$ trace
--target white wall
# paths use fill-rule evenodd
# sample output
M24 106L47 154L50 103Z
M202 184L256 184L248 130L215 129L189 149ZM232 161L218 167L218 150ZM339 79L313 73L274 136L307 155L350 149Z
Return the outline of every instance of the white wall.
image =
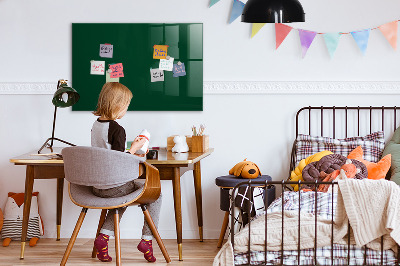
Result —
M136 1L121 0L110 6L111 1L97 0L31 1L0 0L0 83L15 82L55 82L60 78L71 78L71 22L204 22L204 81L399 81L399 53L392 50L379 31L372 31L367 53L363 58L351 36L345 35L342 39L334 59L330 60L321 36L317 37L305 59L301 59L301 54L297 30L291 33L278 51L274 50L275 43L273 25L266 25L255 38L250 39L251 27L236 20L231 26L227 24L231 0L222 0L209 10L207 0L158 0ZM311 105L398 105L399 95L357 95L351 94L337 95L333 91L331 95L305 94L218 95L214 94L204 94L204 112L129 112L120 122L127 130L128 139L133 138L143 127L152 132L153 146L165 146L167 136L178 133L189 134L192 124L206 123L211 145L216 151L202 162L203 205L205 238L218 238L223 215L219 208L219 191L214 182L215 177L226 174L235 163L247 157L259 165L263 174L270 174L276 181L284 178L288 170L290 147L294 137L294 114L300 107ZM9 158L37 149L51 133L52 114L51 95L3 95L0 99L0 207L4 207L8 191L20 192L24 190L25 167L12 165L8 162ZM372 0L330 1L302 0L307 22L292 26L324 32L356 30L375 26L398 19L399 2L386 0L378 3ZM68 109L59 109L56 136L79 145L89 145L91 124L95 118L88 112L73 112ZM46 228L46 237L55 237L56 180L40 180L35 182L34 190L40 192L40 209ZM182 178L183 237L188 238L197 238L197 221L192 176L187 172ZM176 238L171 183L163 180L162 187L164 198L159 229L163 238ZM140 238L142 217L138 208L130 208L121 223L123 238ZM61 237L70 237L80 209L71 203L65 190ZM97 224L99 212L90 210L79 237L93 237Z

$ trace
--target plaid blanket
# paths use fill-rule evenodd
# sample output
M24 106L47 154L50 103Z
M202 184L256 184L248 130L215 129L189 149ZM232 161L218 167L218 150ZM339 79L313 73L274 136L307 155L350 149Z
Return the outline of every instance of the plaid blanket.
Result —
M283 193L285 194L277 199L268 207L267 214L282 211L282 203L284 210L299 210L302 212L312 213L327 219L332 219L332 212L335 216L336 200L336 194L317 192L317 196L314 191L306 192L294 192L291 191ZM348 245L333 244L333 255L334 259L332 264L332 247L328 246L316 249L317 265L343 265L347 265L348 255ZM353 245L350 245L350 261L349 265L364 265L365 262L368 265L381 265L381 252ZM300 259L300 265L314 265L314 249L306 249L300 251L300 257L296 250L288 251L284 251L283 256L283 265L298 265L298 259ZM281 251L267 251L267 253L263 252L250 252L250 265L265 264L265 254L267 258L266 265L281 265ZM391 250L387 250L382 253L384 265L395 265L396 259L394 252ZM235 265L241 265L248 264L248 253L235 254ZM253 220L265 214L265 212L253 218Z

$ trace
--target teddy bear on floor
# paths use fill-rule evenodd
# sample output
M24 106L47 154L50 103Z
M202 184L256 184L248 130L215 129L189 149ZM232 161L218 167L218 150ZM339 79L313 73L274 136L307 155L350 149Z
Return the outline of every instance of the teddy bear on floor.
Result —
M13 240L21 241L22 225L23 216L24 200L24 193L16 193L10 192L4 209L4 215L3 226L1 230L1 234L3 241L3 246L5 247L9 246L10 242ZM31 205L29 218L27 235L27 239L30 239L29 243L30 247L35 246L41 235L43 235L43 225L38 210L38 200L37 200L39 192L33 192L32 195Z

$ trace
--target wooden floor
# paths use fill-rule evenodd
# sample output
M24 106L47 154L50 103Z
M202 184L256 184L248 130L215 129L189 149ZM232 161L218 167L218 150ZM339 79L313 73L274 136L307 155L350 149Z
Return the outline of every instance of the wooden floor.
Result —
M170 264L166 263L156 242L154 240L153 247L157 260L155 264L150 264L143 258L143 254L136 249L136 247L140 240L121 240L122 254L122 265L145 265L147 266L156 264L158 265L212 265L213 259L219 250L216 248L217 244L217 240L204 240L204 242L199 242L199 240L183 240L183 261L178 261L178 252L176 240L163 240L172 261ZM33 247L26 246L25 257L24 261L19 259L20 249L20 242L12 241L9 247L4 247L0 246L0 265L59 265L68 243L69 239L63 239L60 241L55 241L55 239L40 239L37 246ZM111 239L109 248L110 254L113 258L113 263L103 263L96 259L91 258L91 253L93 245L93 240L89 239L77 239L68 261L67 265L115 265L114 259L114 246L113 239Z

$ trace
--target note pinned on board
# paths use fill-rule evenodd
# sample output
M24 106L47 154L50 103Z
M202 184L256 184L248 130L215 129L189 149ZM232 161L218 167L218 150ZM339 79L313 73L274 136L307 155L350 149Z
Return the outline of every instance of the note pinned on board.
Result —
M186 76L185 65L184 63L178 62L178 64L174 64L173 67L173 77L175 77Z
M100 44L100 57L107 58L112 58L113 56L113 45L111 44Z
M91 63L91 67L90 74L93 75L104 75L105 71L105 61L98 61L92 60Z
M151 82L155 82L164 81L164 71L160 69L150 69L151 81Z
M173 70L173 66L174 58L173 58L168 56L168 57L165 59L160 59L159 68L160 69L168 71L172 71ZM169 57L169 59L166 59L168 58Z
M115 78L111 78L110 75L110 73L108 72L106 72L106 82L119 82L119 77Z
M109 67L111 71L110 76L110 78L115 78L124 77L123 68L123 64L121 63L117 63L119 64L110 64Z
M166 45L155 45L153 46L154 50L153 55L153 59L165 59L167 57L168 47L170 46Z

